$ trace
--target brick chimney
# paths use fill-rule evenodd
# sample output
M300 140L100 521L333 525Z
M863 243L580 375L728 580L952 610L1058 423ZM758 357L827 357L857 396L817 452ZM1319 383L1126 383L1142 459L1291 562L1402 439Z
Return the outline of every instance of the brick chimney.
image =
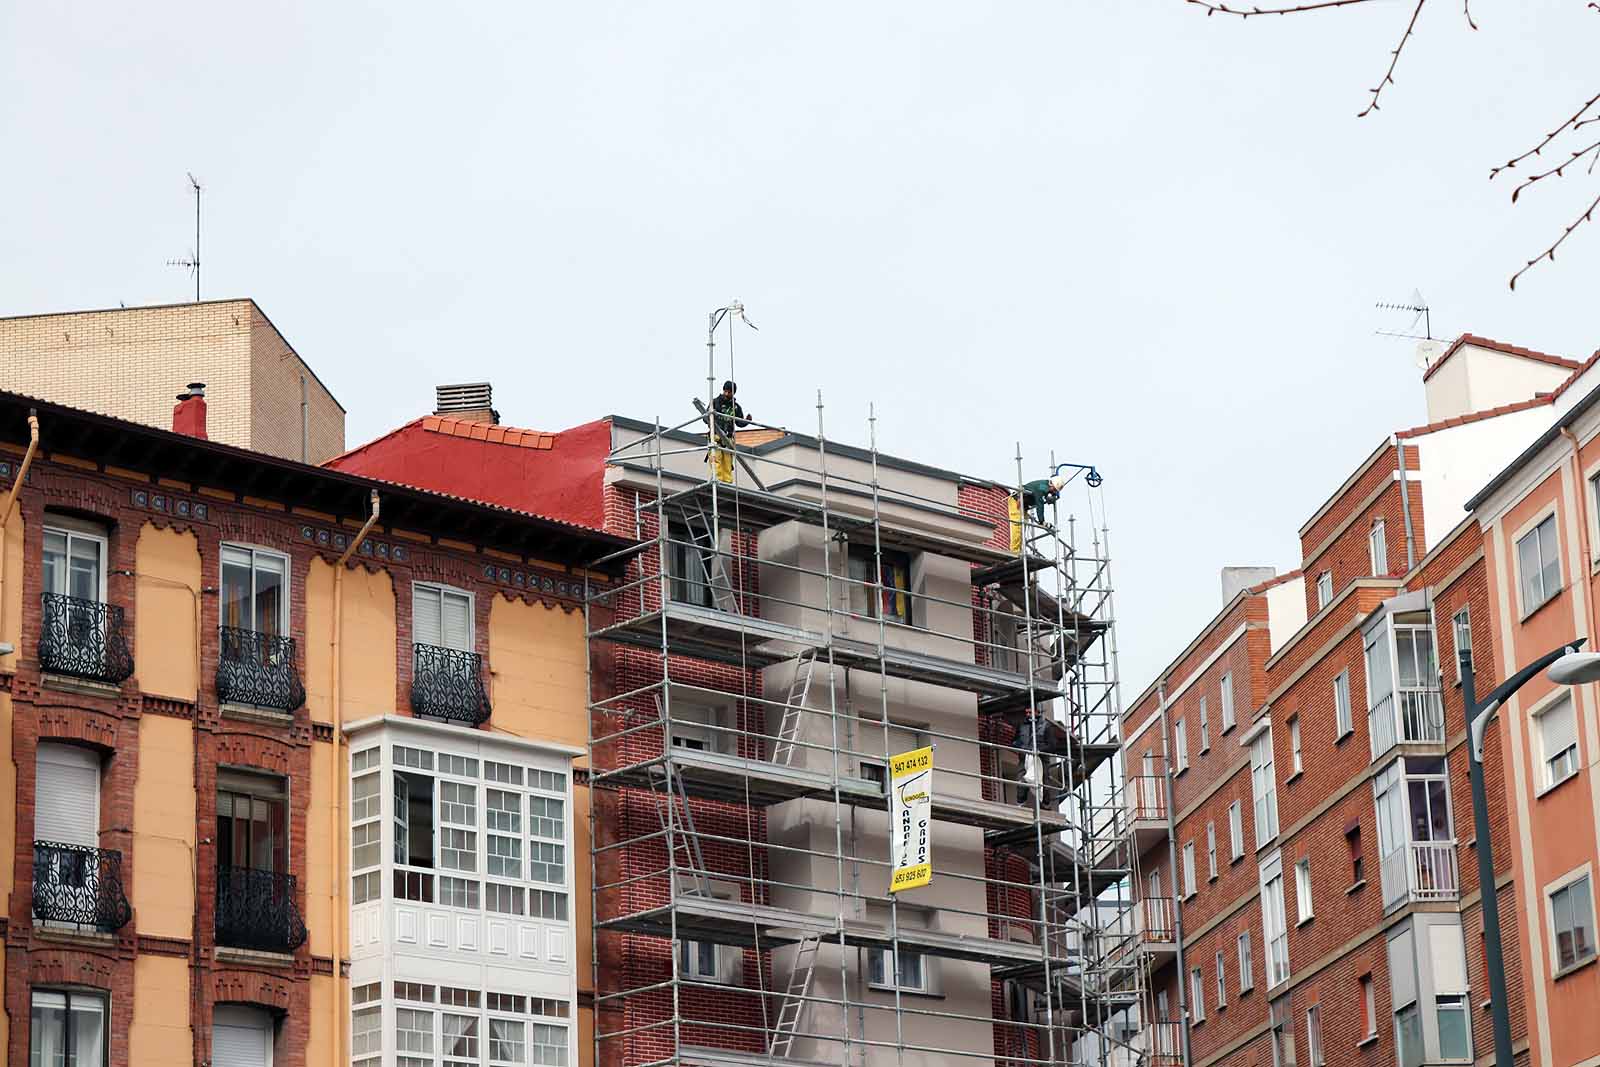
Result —
M473 422L499 424L499 416L492 406L492 387L489 382L440 385L436 387L436 405L434 414Z
M177 403L173 410L172 427L174 432L202 439L208 439L207 426L207 407L204 397L206 384L197 382L188 384L186 393L177 395Z

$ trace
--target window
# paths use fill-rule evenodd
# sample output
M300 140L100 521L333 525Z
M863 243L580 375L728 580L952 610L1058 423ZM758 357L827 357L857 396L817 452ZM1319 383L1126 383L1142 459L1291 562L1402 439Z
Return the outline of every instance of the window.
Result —
M471 594L441 586L415 582L413 601L413 643L465 652L473 651L473 599Z
M1467 1003L1464 994L1438 995L1435 1000L1439 1037L1440 1055L1441 1059L1460 1060L1470 1060L1472 1056Z
M1221 950L1215 953L1216 1002L1218 1010L1225 1009L1227 1002L1227 996L1225 976L1225 954Z
M444 1056L444 1067L477 1067L480 1055L479 1046L479 1017L446 1013L442 1017L442 1049Z
M1325 1061L1322 1045L1322 1039L1320 1029L1320 1008L1316 1004L1307 1008L1306 1013L1306 1023L1308 1058L1311 1067L1324 1067Z
M1236 725L1234 702L1233 680L1231 672L1223 674L1220 685L1221 721L1222 732L1226 733Z
M1402 1067L1420 1067L1424 1063L1425 1055L1421 1022L1421 1014L1417 1004L1413 1002L1395 1011L1394 1024L1396 1047L1396 1063Z
M1255 842L1258 849L1278 835L1273 752L1270 726L1251 742L1252 791L1254 800Z
M1270 1007L1270 1024L1274 1067L1295 1067L1296 1059L1296 1045L1289 1001L1286 996Z
M1183 859L1183 894L1186 899L1195 895L1196 890L1194 842L1184 843L1182 855Z
M860 764L861 776L864 780L877 784L882 789L887 789L887 766L883 762L863 760Z
M75 991L57 991L37 989L32 993L31 1007L29 1064L38 1067L96 1067L106 1062L106 1001L102 995Z
M90 523L50 514L44 529L42 563L43 593L102 603L106 600L106 581L107 539L104 529Z
M1549 893L1550 918L1555 947L1554 963L1556 971L1562 971L1594 956L1596 951L1594 914L1590 877L1585 873Z
M381 1063L382 1043L382 1013L379 1007L358 1009L352 1013L351 1038L351 1053L355 1067L377 1067Z
M288 558L280 553L243 546L225 544L221 548L221 594L220 619L223 627L282 637L288 632L289 591Z
M1203 1023L1206 1017L1205 1008L1203 972L1198 967L1191 970L1190 977L1190 1006L1191 1016L1194 1023Z
M1295 866L1298 913L1298 920L1301 924L1313 918L1312 890L1310 871L1310 861L1308 857L1300 860Z
M1253 964L1251 938L1248 930L1239 934L1237 938L1237 946L1239 981L1239 987L1241 995L1253 988Z
M1199 707L1198 711L1200 736L1200 751L1203 753L1209 750L1210 744L1210 738L1208 708L1207 698L1202 695L1199 700Z
M1555 515L1551 514L1517 541L1517 555L1522 614L1529 615L1558 592L1561 584L1561 574Z
M1365 881L1364 870L1364 860L1362 850L1360 825L1357 823L1347 828L1345 836L1351 863L1351 885L1355 886Z
M1208 878L1214 881L1217 877L1217 859L1215 827L1214 822L1208 822L1206 829L1207 856L1208 864Z
M1376 519L1369 532L1369 559L1371 566L1371 573L1375 576L1386 576L1388 572L1388 555L1385 522L1381 519Z
M533 1023L531 1027L529 1048L532 1063L549 1067L565 1067L568 1063L568 1027L561 1025Z
M487 861L486 872L489 876L520 880L522 876L522 796L518 793L490 788L486 790Z
M1373 981L1370 974L1360 976L1359 982L1362 999L1364 1015L1364 1038L1375 1038L1377 1034L1377 1019L1375 1007L1375 997Z
M40 741L36 748L36 796L34 808L34 840L93 848L99 848L100 774L100 758L93 750L72 745Z
M1279 856L1275 855L1261 866L1261 892L1260 896L1263 919L1264 938L1267 948L1267 979L1269 988L1287 980L1290 974L1283 874Z
M1188 768L1188 746L1185 720L1179 717L1174 724L1175 764L1177 773L1183 773Z
M1324 571L1316 578L1316 589L1318 609L1325 607L1333 598L1333 580L1331 571Z
M239 868L283 873L289 870L286 783L283 778L224 767L217 771L217 856L219 868Z
M880 604L884 619L913 626L912 598L910 592L910 558L906 553L886 550L876 553L881 565L878 578L874 577L874 551L868 546L850 545L848 556L851 611L870 618L878 618ZM882 587L881 592L874 589L879 583Z
M1242 858L1244 854L1244 838L1242 824L1242 805L1238 799L1229 804L1228 812L1230 836L1231 861L1236 861Z
M869 985L879 989L898 989L908 992L928 992L923 955L903 949L899 950L893 973L887 973L887 967L890 955L886 949L868 949Z
M1538 714L1537 723L1544 769L1544 789L1550 789L1576 774L1578 769L1577 739L1574 708L1570 696L1562 696L1554 705Z
M527 1023L519 1020L497 1019L488 1020L489 1040L489 1060L491 1064L511 1064L520 1065L526 1063L526 1033Z
M1336 720L1336 739L1344 737L1354 731L1349 688L1349 673L1347 669L1336 676L1333 683Z
M1298 714L1288 717L1292 762L1292 771L1291 776L1298 775L1303 771L1300 730Z
M679 971L685 977L715 979L719 976L717 944L711 942L686 940L680 940L679 959Z
M1469 607L1465 605L1451 618L1455 641L1457 682L1460 682L1460 659L1463 652L1471 653L1472 647L1472 639Z
M679 521L669 520L667 525L666 568L669 580L669 599L674 602L710 608L714 605L713 584L719 565L718 553L712 550L703 524L697 533Z
M415 1062L432 1065L433 1060L434 1028L434 1012L407 1008L396 1008L396 1047L400 1057L398 1062L408 1065Z

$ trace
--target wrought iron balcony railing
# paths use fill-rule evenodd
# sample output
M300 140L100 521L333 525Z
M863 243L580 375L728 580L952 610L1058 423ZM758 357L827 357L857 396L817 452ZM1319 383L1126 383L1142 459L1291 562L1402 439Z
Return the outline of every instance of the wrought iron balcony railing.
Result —
M277 953L291 953L306 941L307 930L297 903L297 881L295 877L267 870L222 866L217 873L215 918L217 944L225 946Z
M418 643L414 645L414 671L411 692L412 709L416 714L435 717L476 726L488 720L491 710L482 675L482 658L479 654Z
M121 884L121 852L65 843L34 841L32 912L35 919L53 923L73 924L105 932L113 932L126 925L131 917L131 909Z
M222 627L216 679L216 688L219 700L225 703L240 703L292 712L305 702L305 692L298 670L295 641L291 637L272 635L242 628Z
M45 592L42 596L42 624L38 645L38 656L41 669L47 672L115 684L122 682L133 674L134 662L125 633L123 608L96 601Z

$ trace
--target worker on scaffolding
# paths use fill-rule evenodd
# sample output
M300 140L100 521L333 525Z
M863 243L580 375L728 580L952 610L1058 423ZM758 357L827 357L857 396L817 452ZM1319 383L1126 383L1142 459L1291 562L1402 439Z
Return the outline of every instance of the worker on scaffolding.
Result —
M1050 717L1030 708L1009 745L1021 755L1018 777L1017 804L1026 806L1030 803L1032 787L1040 787L1040 805L1042 809L1053 809L1065 785L1060 759L1068 754L1069 742L1067 731Z
M1012 494L1008 499L1011 551L1021 553L1023 541L1023 518L1026 511L1031 508L1033 512L1035 525L1045 527L1045 505L1054 505L1059 499L1062 491L1069 479L1059 475L1054 477L1026 482L1022 485L1020 494Z
M737 427L749 425L750 420L735 398L737 389L736 383L730 380L723 383L722 392L713 399L711 406L711 447L708 462L712 468L714 476L718 481L731 484L734 480L733 471L735 435Z

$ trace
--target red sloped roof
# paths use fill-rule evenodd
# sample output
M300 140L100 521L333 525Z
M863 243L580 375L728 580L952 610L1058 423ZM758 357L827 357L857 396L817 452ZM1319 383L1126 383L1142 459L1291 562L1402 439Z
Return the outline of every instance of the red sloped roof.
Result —
M1527 359L1570 370L1576 370L1580 365L1577 361L1564 357L1557 356L1468 333L1462 333L1442 355L1427 368L1423 376L1424 383L1461 348L1467 345Z
M604 529L602 489L605 460L611 448L611 424L604 418L553 434L446 417L429 416L411 421L368 443L325 462L326 467L507 507L599 530Z

